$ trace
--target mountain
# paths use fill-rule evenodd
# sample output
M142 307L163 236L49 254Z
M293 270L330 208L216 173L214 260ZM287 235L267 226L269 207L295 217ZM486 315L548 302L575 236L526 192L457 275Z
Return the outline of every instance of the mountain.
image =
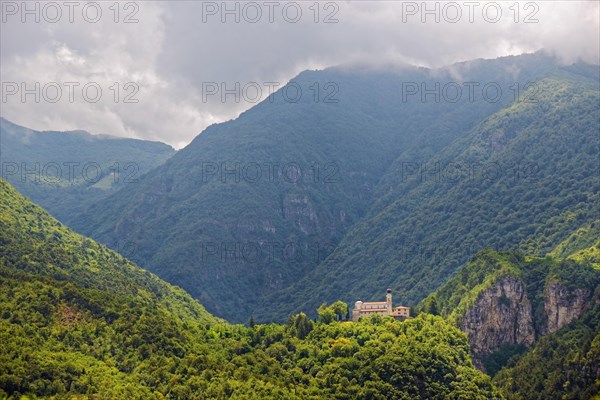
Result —
M469 133L485 119L511 104L517 87L524 89L528 83L559 69L555 60L541 53L493 60L477 60L435 70L412 67L381 69L350 67L303 72L271 97L233 120L209 127L163 165L142 178L138 185L129 185L71 219L71 227L116 249L121 242L135 243L137 251L131 258L166 280L181 286L206 306L208 310L231 321L247 321L252 313L263 321L284 320L294 310L314 310L321 302L363 293L373 295L393 281L395 289L407 289L399 283L403 274L389 274L398 264L387 264L388 254L375 261L369 251L357 256L376 235L359 236L359 229L380 226L374 221L375 209L399 194L382 191L382 185L400 160L426 161ZM417 301L442 282L443 277L415 289L405 300ZM348 252L348 258L337 263L331 253ZM501 96L492 95L482 87L500 88ZM377 274L363 274L366 267ZM405 187L395 186L404 195ZM352 240L352 251L345 245Z
M408 157L397 158L374 190L374 202L364 218L350 229L333 253L316 268L290 287L266 297L258 309L263 311L268 304L268 312L257 311L258 318L281 318L291 310L312 309L320 302L339 298L351 300L373 297L383 287L391 287L404 305L413 305L450 278L466 262L481 249L491 246L497 250L521 250L530 255L545 255L583 224L598 220L600 182L598 159L600 149L598 113L600 94L597 68L581 66L556 68L538 81L523 94L536 101L517 101L485 118L435 155L425 161Z
M572 246L571 252L564 253L565 243L561 243L551 254L563 253L566 258L546 257L525 257L519 253L498 253L490 249L482 251L467 264L447 283L430 295L420 304L419 309L440 315L466 333L476 365L491 374L506 399L565 399L589 398L600 393L600 349L598 345L600 338L600 268L590 259L573 259L567 256L580 252L589 241L583 233L593 231L598 221L589 226L578 230L565 242Z
M587 263L580 264L573 261L550 258L524 257L518 253L498 253L492 250L484 250L462 268L451 280L425 299L421 307L426 311L435 310L468 334L474 355L481 360L497 350L501 344L522 345L530 346L540 337L555 332L583 315L590 304L598 300L596 291L600 282L600 272Z
M163 143L90 134L83 131L60 132L54 131L39 132L15 124L0 117L0 156L1 176L60 220L69 223L69 218L94 202L101 201L118 189L128 185L135 185L143 174L163 163L175 153L174 149Z
M203 307L183 291L164 282L96 242L74 233L0 179L0 362L0 398L159 399L342 399L475 398L500 399L489 377L473 367L466 336L441 318L425 314L403 322L378 316L355 323L332 321L313 322L303 314L291 317L286 325L230 325L208 314Z

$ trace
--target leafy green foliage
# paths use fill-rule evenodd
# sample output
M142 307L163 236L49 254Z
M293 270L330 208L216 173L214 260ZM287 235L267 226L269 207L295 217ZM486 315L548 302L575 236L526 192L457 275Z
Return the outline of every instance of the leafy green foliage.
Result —
M292 336L299 337L297 338L303 339L313 330L314 326L313 322L303 313L301 313L295 316L291 316L288 320L287 327L286 331Z
M526 346L518 344L516 345L505 343L498 349L483 360L483 365L487 373L492 377L496 375L502 368L508 364L511 358L523 353L527 350Z
M311 322L305 314L294 315L286 325L255 325L250 328L227 324L213 317L181 290L166 283L91 240L75 234L15 191L4 180L0 180L0 397L10 396L15 399L25 396L94 399L366 399L487 399L500 397L488 376L473 368L465 335L439 317L425 315L401 323L391 318L367 318L358 323L332 321L328 323ZM344 303L339 302L323 308L340 315L347 311Z
M600 374L600 306L597 304L576 322L539 340L533 349L527 352L521 358L514 358L495 376L494 380L506 399L548 400L559 399L588 399L600 394L600 386L598 378Z
M347 304L341 301L338 301L329 306L325 303L320 306L317 311L318 316L320 321L325 323L329 323L335 320L340 321L348 318L348 308Z
M600 270L600 220L596 220L572 233L569 237L555 248L550 254L556 257L572 259L581 263L591 263L594 268Z

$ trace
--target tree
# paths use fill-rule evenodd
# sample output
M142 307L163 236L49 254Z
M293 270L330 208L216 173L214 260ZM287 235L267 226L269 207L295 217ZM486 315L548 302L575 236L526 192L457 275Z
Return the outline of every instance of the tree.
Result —
M312 331L313 327L313 323L307 318L306 314L301 312L302 313L298 314L295 320L294 325L296 332L296 336L301 339L303 339Z
M325 302L318 308L317 313L318 313L320 322L327 324L331 323L335 318L335 313L332 308L327 306Z
M439 311L436 298L435 296L431 298L431 299L427 305L425 311L426 312L433 315L439 315Z
M324 323L329 323L335 320L338 321L344 320L348 314L348 305L343 302L339 300L329 306L325 303L322 304L317 311L319 316L319 320Z
M338 321L343 320L348 314L348 306L347 304L343 302L338 300L330 306L335 315L335 319Z

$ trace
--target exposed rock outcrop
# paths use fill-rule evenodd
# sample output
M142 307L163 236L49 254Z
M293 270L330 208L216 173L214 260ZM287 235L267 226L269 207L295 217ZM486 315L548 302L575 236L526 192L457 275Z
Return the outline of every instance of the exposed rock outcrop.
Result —
M503 343L524 345L529 346L535 341L535 333L532 320L531 305L526 293L525 286L522 281L512 276L508 276L497 281L493 287L482 292L474 304L465 314L460 325L460 329L467 334L475 360L476 364L480 364L477 360L493 352Z
M481 292L473 305L467 311L460 322L460 329L468 335L474 362L478 369L483 369L482 361L489 355L500 348L502 344L520 345L531 346L539 337L547 335L558 330L581 317L587 309L587 305L592 302L593 293L587 288L569 288L556 280L548 283L544 292L544 321L534 321L532 307L527 295L525 285L519 278L508 276L497 281L492 287ZM534 325L540 327L537 333Z
M307 195L289 194L285 196L283 203L283 214L285 219L294 221L295 225L305 234L313 234L320 232L319 219L314 205Z
M544 305L546 317L546 322L542 327L541 335L546 335L556 331L582 316L590 299L592 294L589 289L577 288L570 290L558 281L551 281L546 288Z

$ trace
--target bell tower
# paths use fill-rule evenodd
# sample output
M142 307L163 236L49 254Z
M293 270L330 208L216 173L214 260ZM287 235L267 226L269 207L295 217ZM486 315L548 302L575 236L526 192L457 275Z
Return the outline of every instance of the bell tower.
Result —
M386 304L389 315L391 315L392 311L392 293L391 289L388 288L386 292Z

